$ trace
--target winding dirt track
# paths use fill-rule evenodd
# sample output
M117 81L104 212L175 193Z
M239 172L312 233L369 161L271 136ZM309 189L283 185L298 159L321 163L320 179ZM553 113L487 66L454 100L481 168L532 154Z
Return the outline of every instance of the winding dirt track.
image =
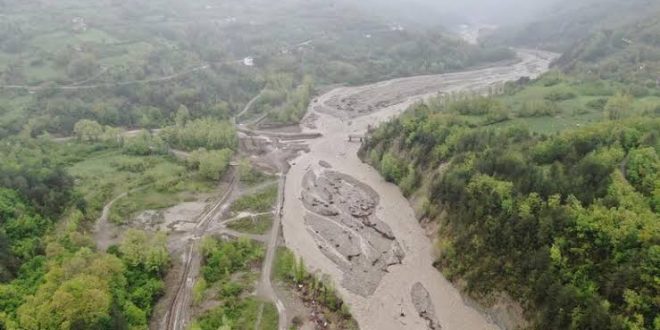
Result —
M8 85L0 86L0 90L4 89L9 90L26 90L30 92L36 92L48 89L53 88L65 91L70 91L87 90L101 88L107 88L138 84L146 84L159 83L173 80L193 73L207 69L211 66L207 64L199 66L173 74L165 76L153 78L110 83L102 83L86 85L81 85L75 84L71 85L49 86L51 85L39 86L17 85Z
M22 85L0 85L0 90L25 90L29 92L38 92L44 90L55 89L65 91L73 91L88 90L102 88L109 88L141 84L155 84L170 81L202 71L211 68L211 64L219 65L224 64L239 63L243 60L227 60L229 61L217 62L210 62L177 72L169 75L144 79L102 83L90 84L86 84L87 82L95 80L99 77L107 72L110 68L104 68L96 75L83 81L73 83L69 85L53 85L46 83L38 86Z
M286 330L288 320L285 307L273 288L271 279L272 269L280 235L281 221L281 211L284 200L284 188L286 177L283 173L278 180L278 201L274 214L271 232L266 235L251 235L230 230L226 228L226 224L235 220L231 218L227 219L221 219L226 213L231 204L239 197L252 194L264 189L273 184L268 182L239 192L237 188L238 177L235 170L230 174L231 182L226 192L208 211L201 215L194 229L193 235L188 241L186 249L183 255L183 269L174 296L169 304L165 319L162 325L166 330L178 330L185 329L190 319L190 312L193 287L201 266L201 256L199 248L202 237L212 234L221 234L241 238L245 238L264 243L266 247L266 253L262 267L260 280L257 286L257 296L267 301L272 301L278 310L279 320L279 330ZM261 320L255 320L257 325ZM282 166L282 171L286 167Z
M119 195L110 201L103 207L101 215L96 222L94 230L94 238L98 249L105 252L113 243L116 226L110 223L109 218L112 206L121 199L125 198L131 193L139 192L149 187L149 185L145 185L123 193Z
M286 245L312 269L329 275L362 329L429 329L436 328L429 320L429 314L444 329L495 329L499 327L488 317L465 303L460 293L432 265L434 260L432 244L419 225L409 204L396 186L385 182L376 170L361 162L357 155L359 145L348 141L348 135L363 135L368 128L401 113L412 104L441 92L482 91L493 85L525 77L535 77L546 71L557 54L528 50L519 50L520 63L458 73L397 79L365 86L338 88L322 96L312 104L309 113L314 129L306 129L306 133L321 133L321 138L309 142L310 152L298 157L288 173L282 222ZM348 273L320 251L318 242L304 219L309 213L302 203L304 176L311 171L321 172L329 165L335 171L348 175L373 189L381 199L374 214L389 226L405 253L401 264L388 267L373 295L363 296L340 285ZM435 311L419 312L420 305L431 306ZM424 296L430 300L421 304L415 297ZM429 294L411 294L425 291Z
M257 295L263 298L273 301L278 311L279 319L278 326L280 330L286 330L288 320L286 310L284 305L275 292L272 285L271 277L273 264L277 249L277 246L280 234L282 215L282 209L284 201L284 191L286 180L286 175L281 175L278 181L278 201L273 219L273 224L267 243L266 255L263 263L260 281L257 287Z

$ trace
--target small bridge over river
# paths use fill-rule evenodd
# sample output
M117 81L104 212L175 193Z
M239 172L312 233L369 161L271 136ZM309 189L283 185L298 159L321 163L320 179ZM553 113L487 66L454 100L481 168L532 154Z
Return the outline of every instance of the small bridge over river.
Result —
M362 142L366 141L366 137L365 135L353 134L349 134L348 137L348 141L351 142Z

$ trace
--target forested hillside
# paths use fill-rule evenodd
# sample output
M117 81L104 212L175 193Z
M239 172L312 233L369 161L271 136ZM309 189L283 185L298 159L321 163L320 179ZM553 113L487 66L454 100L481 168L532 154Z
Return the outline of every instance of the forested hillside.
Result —
M588 79L599 79L614 80L639 87L640 93L645 93L642 89L658 87L660 76L660 6L652 18L639 20L633 23L613 29L600 30L592 35L581 40L563 54L557 62L557 66L565 71L577 74Z
M0 329L13 329L94 328L98 329L145 328L153 305L163 291L161 277L170 263L163 235L149 236L143 233L127 233L126 240L107 254L96 252L96 245L85 232L94 213L90 196L82 196L74 186L74 178L68 174L64 165L86 153L82 150L77 153L49 142L20 139L5 139L0 150L0 247Z
M654 280L658 275L656 250L660 239L660 199L659 119L641 118L606 122L548 137L532 134L526 127L494 128L474 124L451 113L447 107L435 108L420 104L403 117L379 128L361 150L364 157L388 179L400 185L409 195L420 193L424 196L423 216L440 222L440 255L437 265L450 279L466 279L468 292L478 296L504 291L527 304L529 315L537 329L610 329L651 328L660 322L657 318L659 288Z
M592 34L602 31L615 29L649 19L657 19L657 13L660 9L660 4L654 0L631 0L627 1L611 0L591 0L573 1L559 0L549 8L538 13L531 23L520 26L506 26L496 34L495 40L509 45L513 44L563 52L571 49L573 44L586 38L590 38Z
M247 3L224 2L211 5L203 1L173 1L167 0L122 2L98 0L91 1L68 0L53 2L3 1L0 20L0 136L15 134L24 129L34 137L44 133L70 135L75 123L82 119L94 120L103 125L137 128L155 128L172 123L176 112L184 104L193 118L224 117L237 112L253 97L275 80L288 80L259 112L273 112L270 118L277 122L288 123L298 121L304 112L309 96L297 93L300 86L339 83L357 83L415 74L451 71L481 63L509 58L512 54L504 48L488 50L470 45L441 33L411 30L374 17L347 4L330 4L324 1L273 1L252 0Z
M512 83L490 96L446 95L412 107L400 118L392 120L372 132L360 152L363 159L378 169L388 180L397 184L415 205L422 219L439 223L437 268L456 283L466 283L465 291L484 302L504 291L525 306L527 320L534 329L659 329L660 296L658 247L660 243L660 88L657 82L660 50L657 14L650 15L656 2L632 1L592 10L569 11L564 24L551 35L530 31L538 40L523 40L534 45L556 45L557 40L572 40L572 46L554 65L556 69L535 80ZM621 17L610 22L603 11L613 14L618 7ZM584 36L578 27L585 24L592 33ZM631 19L625 14L645 12Z

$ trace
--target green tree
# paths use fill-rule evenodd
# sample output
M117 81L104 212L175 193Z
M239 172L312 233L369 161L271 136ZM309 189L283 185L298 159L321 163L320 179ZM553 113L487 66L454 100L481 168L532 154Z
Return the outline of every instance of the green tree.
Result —
M209 117L221 120L226 120L230 117L231 111L230 105L228 103L223 101L220 101L209 107L202 109L203 115Z
M97 61L93 56L85 54L85 55L79 57L72 60L68 65L67 69L67 73L71 78L76 79L83 79L88 78L94 75L98 70L99 65Z
M618 93L610 98L605 106L605 112L608 119L613 120L619 120L629 115L632 107L633 99L630 95L623 93Z
M102 141L112 146L122 146L124 142L124 130L120 128L108 126L104 126L104 131L102 137Z
M111 287L122 282L122 274L123 267L120 260L113 256L96 254L87 249L82 249L60 265L56 264L52 265L45 277L45 282L41 284L35 294L26 297L25 303L18 308L17 317L21 329L92 329L105 328L111 318L110 314L112 301Z
M122 242L119 247L123 259L129 266L136 267L141 267L146 270L152 272L163 273L169 262L169 254L167 248L167 239L165 233L160 232L151 235L139 230L130 229L126 233Z
M87 142L95 142L100 141L102 137L104 132L103 128L97 121L83 119L77 122L74 127L74 133L80 141Z
M659 158L654 147L647 147L649 148L644 148L632 150L629 154L627 162L624 166L626 170L626 176L635 187L637 189L645 195L650 195L655 191L660 189L660 156Z
M391 153L388 152L383 155L381 162L381 171L386 180L396 183L400 182L406 174L405 166L401 162L400 160Z
M137 137L130 138L125 141L123 145L123 149L126 153L134 155L142 156L151 155L158 155L167 154L168 150L167 144L158 136L152 135L148 130L143 130Z
M115 105L103 102L97 102L92 108L92 113L94 114L98 121L106 125L118 125L120 119L120 115L119 111Z
M198 305L203 301L205 292L207 289L207 283L205 279L203 278L199 278L195 284L193 288L193 304Z
M160 134L165 141L178 148L188 150L194 150L200 148L204 148L209 150L216 149L236 149L238 141L234 126L229 121L219 121L212 119L206 118L204 119L199 119L186 122L185 126L178 126L168 127L162 130Z
M188 160L191 167L197 169L202 177L208 180L218 181L222 177L228 168L233 152L233 151L229 149L215 150L209 151L201 149L192 153Z
M190 118L190 113L188 109L185 105L180 105L180 106L177 111L175 117L175 121L176 127L180 128L184 127Z
M2 78L6 84L20 84L24 82L25 78L23 65L22 61L13 61L8 64L6 68L2 74Z

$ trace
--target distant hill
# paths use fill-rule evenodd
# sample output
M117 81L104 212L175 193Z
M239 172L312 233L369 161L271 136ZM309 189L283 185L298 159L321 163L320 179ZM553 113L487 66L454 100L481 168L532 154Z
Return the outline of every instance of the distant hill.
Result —
M502 29L483 43L556 50L564 54L554 63L556 69L535 80L508 84L497 97L446 96L410 107L405 113L371 132L359 155L408 196L424 223L437 222L426 228L438 228L437 267L451 281L464 283L465 292L481 301L492 304L503 291L523 306L528 323L521 328L545 330L584 329L660 329L657 254L660 229L658 218L660 211L660 139L660 83L660 0L562 0L557 7L526 26Z
M604 28L573 44L555 64L565 71L594 75L598 78L615 80L623 82L638 82L651 85L655 85L660 76L660 8L649 18L638 20L634 23L614 28Z
M656 0L583 0L579 1L563 0L556 4L550 9L541 13L533 22L521 26L504 28L491 42L501 42L509 44L535 47L563 52L573 47L574 43L584 39L601 30L616 29L637 22L657 17L660 10L660 2Z
M660 0L592 0L574 1L562 0L548 14L538 18L533 22L516 28L505 27L483 42L488 45L501 44L546 49L560 52L564 55L556 61L555 66L562 71L589 79L604 79L654 89L660 76Z

